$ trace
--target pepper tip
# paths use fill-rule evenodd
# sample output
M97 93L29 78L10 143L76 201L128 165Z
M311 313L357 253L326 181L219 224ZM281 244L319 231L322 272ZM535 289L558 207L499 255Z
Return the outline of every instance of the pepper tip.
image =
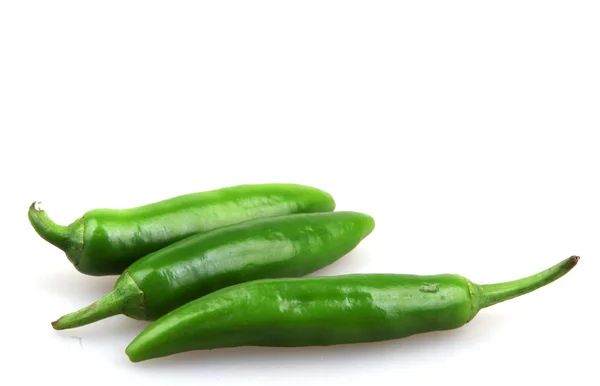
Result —
M130 361L130 362L135 363L142 361L136 356L135 352L131 347L131 343L130 345L126 347L125 352L126 355Z
M570 258L573 263L573 265L575 265L579 262L580 258L580 256L574 255L570 257Z

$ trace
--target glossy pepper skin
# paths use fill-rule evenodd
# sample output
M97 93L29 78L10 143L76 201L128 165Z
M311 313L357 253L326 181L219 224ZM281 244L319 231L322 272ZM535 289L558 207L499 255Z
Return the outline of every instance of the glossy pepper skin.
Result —
M188 351L241 346L268 346L283 347L320 346L381 341L401 338L415 334L459 328L471 321L482 308L525 294L552 282L567 273L580 259L574 256L538 274L510 282L487 285L478 285L461 276L448 274L428 276L393 274L356 274L328 277L266 279L243 283L220 290L186 304L153 322L132 341L125 351L132 363Z
M97 302L81 310L64 316L52 323L55 329L63 329L81 326L120 313L136 319L153 320L186 303L221 288L251 280L266 278L303 276L331 264L355 248L375 228L372 216L355 212L333 212L329 213L298 214L250 220L189 237L142 258L134 263L119 277L113 291Z
M95 209L89 211L68 226L56 225L43 210L39 210L34 203L29 209L28 216L31 224L37 233L48 242L63 250L76 269L82 273L93 276L120 275L123 270L141 257L194 234L206 232L216 228L252 219L299 213L332 212L335 208L335 202L330 194L314 187L295 184L256 184L254 185L240 185L184 195L142 206L126 209Z

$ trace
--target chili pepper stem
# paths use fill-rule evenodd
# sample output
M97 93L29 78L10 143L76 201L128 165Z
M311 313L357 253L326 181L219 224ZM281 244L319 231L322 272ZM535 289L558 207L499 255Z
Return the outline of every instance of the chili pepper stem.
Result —
M61 249L65 249L69 235L68 227L57 224L50 219L44 210L37 207L38 202L33 202L29 208L28 215L30 222L35 230L44 240Z
M512 281L500 283L484 285L479 286L481 290L479 302L479 308L482 309L531 292L553 282L568 273L579 261L579 256L572 256L543 271L528 277Z
M133 311L143 309L143 293L127 273L116 284L114 290L94 303L75 312L63 316L51 323L54 329L59 330L74 328L83 326L103 319L133 310Z
M126 299L119 297L117 293L113 291L93 304L80 310L63 316L52 323L52 327L57 330L61 330L83 326L105 318L119 314L122 312Z

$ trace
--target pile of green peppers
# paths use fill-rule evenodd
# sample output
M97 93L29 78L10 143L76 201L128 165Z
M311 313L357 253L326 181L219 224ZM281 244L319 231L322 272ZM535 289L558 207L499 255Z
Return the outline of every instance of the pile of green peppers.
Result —
M473 319L481 309L529 293L562 277L577 264L579 256L572 256L534 275L503 283L479 285L459 275L445 274L426 276L395 273L352 274L333 276L306 276L340 260L374 231L375 221L369 214L337 210L334 198L324 190L304 185L275 183L233 186L184 195L129 209L92 209L67 226L56 224L34 202L28 210L29 221L39 236L64 252L77 271L90 276L118 275L112 291L91 305L61 317L51 324L57 330L80 327L117 314L151 322L124 350L130 361L137 362L190 351L245 346L299 347L362 343L397 339L415 334L459 328Z

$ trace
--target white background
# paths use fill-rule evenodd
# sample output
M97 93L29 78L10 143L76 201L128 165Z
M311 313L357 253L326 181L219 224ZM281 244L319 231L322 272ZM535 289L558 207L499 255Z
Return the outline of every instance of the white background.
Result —
M598 257L600 253L600 9L596 1L419 1L322 1L266 1L3 1L0 10L1 241L1 325L3 361L0 384L60 381L63 386L84 384L205 385L258 384L263 385L378 384L512 384L553 381L596 385ZM91 303L112 289L115 277L91 278L74 271L62 252L37 237L25 216L30 203L37 199L55 220L66 225L87 210L98 207L125 208L183 194L242 183L292 182L316 186L334 194L338 210L364 211L376 218L376 229L353 253L317 274L331 275L354 272L459 273L480 284L509 280L536 273L575 253L582 257L578 266L562 279L531 294L482 311L473 322L461 329L375 344L299 349L242 348L187 354L135 364L129 362L123 350L146 324L119 316L83 328L57 332L49 324L59 316Z

